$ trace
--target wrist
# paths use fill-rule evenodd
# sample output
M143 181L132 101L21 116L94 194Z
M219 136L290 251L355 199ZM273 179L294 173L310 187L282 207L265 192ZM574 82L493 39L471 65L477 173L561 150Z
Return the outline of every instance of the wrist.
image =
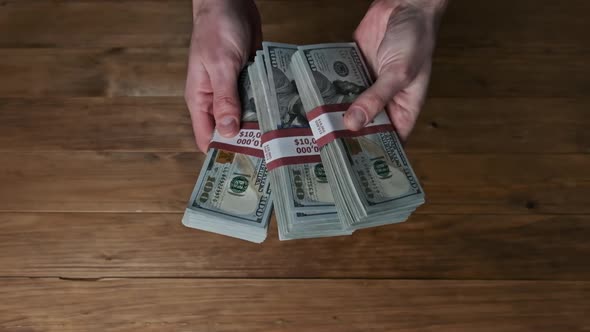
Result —
M218 8L223 11L229 7L234 6L234 7L239 6L244 3L254 3L254 0L192 0L192 4L193 20L195 19L200 12L204 10L207 11L213 9Z
M414 7L419 8L431 14L438 15L443 13L449 1L450 0L405 0L408 4Z
M192 4L193 22L194 22L197 16L203 11L207 11L211 9L213 5L217 2L222 2L219 0L192 0Z
M435 30L438 28L441 19L448 4L449 0L407 0L408 4L423 11L424 12L433 19L433 26Z
M435 4L432 5L434 6L435 14L440 16L441 15L444 13L449 2L449 0L435 0L431 1Z

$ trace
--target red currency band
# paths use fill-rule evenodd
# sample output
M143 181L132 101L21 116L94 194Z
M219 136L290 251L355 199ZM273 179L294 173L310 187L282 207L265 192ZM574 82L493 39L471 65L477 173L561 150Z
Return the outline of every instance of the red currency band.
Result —
M264 133L261 137L261 143L263 144L273 139L278 138L288 137L303 136L313 136L312 132L310 128L287 128L281 129L271 131Z
M270 148L270 144L275 144L271 141L294 137L308 137L313 139L313 135L310 128L286 128L271 131L263 134L261 138L263 149ZM284 156L273 160L267 160L267 168L269 171L282 166L312 163L321 163L321 158L319 154L313 155L303 155Z
M315 137L317 144L320 148L338 138L356 137L383 132L389 132L396 131L388 118L387 124L371 124L357 131L353 131L346 129L335 130L322 135L321 137ZM307 118L311 126L314 120L322 115L329 113L342 112L346 112L351 104L349 103L344 103L340 104L323 105L315 108L306 114ZM344 120L342 117L341 127L344 127Z
M237 153L243 154L260 158L264 158L264 155L262 150L261 149L257 149L246 147L237 146L225 143L213 141L209 144L209 148L214 148Z
M268 170L270 171L278 167L292 165L312 163L320 163L322 158L318 155L314 156L306 156L286 157L275 160L271 162L266 165Z
M348 108L353 104L349 103L342 103L340 104L333 104L323 105L315 108L306 114L308 121L311 121L317 117L322 114L336 112L344 112L348 110Z
M254 146L255 147L247 146L251 143L243 144L239 143L240 139L246 139L249 141L257 140L258 144L260 145L259 138L260 136L257 135L258 139L253 137L239 138L238 136L239 134L232 138L227 138L219 136L217 132L215 132L211 142L210 141L209 148L221 149L226 151L238 153L256 157L261 158L265 158L260 146ZM259 133L259 124L256 122L242 122L240 132L245 130L256 131Z
M384 132L389 132L394 131L393 125L389 124L387 125L381 125L369 127L365 127L360 130L356 131L344 130L340 130L334 131L324 136L318 140L316 140L318 147L322 147L336 139L342 138L353 137L365 136L366 135Z
M259 124L256 122L243 122L241 125L241 129L254 129L258 130L259 128Z

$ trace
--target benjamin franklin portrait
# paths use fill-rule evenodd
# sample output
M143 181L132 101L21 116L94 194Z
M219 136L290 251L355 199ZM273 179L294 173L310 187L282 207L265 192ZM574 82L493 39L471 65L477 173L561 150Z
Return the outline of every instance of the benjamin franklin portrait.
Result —
M358 95L360 95L365 89L364 87L351 82L340 80L336 80L332 82L325 76L321 72L313 71L314 78L325 104L331 104L350 103L354 101Z
M281 119L281 128L305 127L309 126L305 113L295 82L291 80L278 68L272 67L273 78L275 85L279 108Z

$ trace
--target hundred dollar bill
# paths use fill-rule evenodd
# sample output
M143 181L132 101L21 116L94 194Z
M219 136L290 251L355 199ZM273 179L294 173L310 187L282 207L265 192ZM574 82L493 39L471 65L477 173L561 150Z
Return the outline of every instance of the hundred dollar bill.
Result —
M296 154L282 159L282 166L271 169L270 173L280 238L287 239L350 234L343 226L338 217L331 190L318 154L315 163L304 158L313 159L309 152L318 147L311 143L312 137L302 104L289 66L292 55L297 50L297 46L277 43L263 42L264 53L258 53L254 66L250 70L260 117L261 128L265 135L271 133L278 137L286 133L296 133L301 136L282 137L291 139L293 151L308 152L307 156ZM279 146L283 153L289 147Z
M379 225L405 220L416 207L424 203L424 193L385 112L381 113L372 123L358 132L348 131L344 125L343 116L348 107L372 82L357 46L353 43L301 46L293 58L292 69L306 114L315 138L320 146L322 159L338 210L346 225L353 229Z
M270 114L273 121L271 130L291 128L309 128L309 124L305 115L305 111L289 66L292 55L297 51L297 46L293 45L264 42L264 47L266 68L268 68ZM321 163L311 163L307 164L297 164L284 167L290 181L291 190L286 192L292 203L293 210L299 212L304 211L308 212L315 211L323 213L330 211L336 213L333 196Z
M235 139L224 139L215 134L183 218L183 224L187 226L255 242L262 242L266 237L272 206L272 202L266 166L261 150L257 153L257 144L260 134L257 128L258 119L251 84L245 69L240 76L238 84L242 108L242 129ZM245 151L251 154L242 153Z

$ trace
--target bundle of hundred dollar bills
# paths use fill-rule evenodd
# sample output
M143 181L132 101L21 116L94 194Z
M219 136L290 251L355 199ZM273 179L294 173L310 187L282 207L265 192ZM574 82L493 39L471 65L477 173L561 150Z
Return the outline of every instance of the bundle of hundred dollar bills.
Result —
M242 129L236 137L231 139L224 138L215 133L205 161L182 222L188 226L260 243L265 239L272 205L274 204L280 240L303 238L348 235L357 229L404 221L420 205L424 203L424 193L406 157L401 144L386 113L380 113L374 121L359 131L349 131L344 126L343 115L355 98L371 85L371 78L355 43L326 44L303 46L264 42L262 51L258 51L254 62L241 74L239 84L243 113Z
M273 196L275 197L275 208L280 240L314 237L345 235L351 234L339 219L333 196L311 130L305 117L305 113L290 67L291 56L297 51L298 46L266 42L262 44L265 51L257 53L254 64L249 69L254 92L254 99L258 110L263 142L272 138L275 145L270 145L263 143Z
M355 99L373 83L356 44L352 43L343 44L324 44L298 47L297 53L293 56L291 67L309 123L320 150L322 160L340 217L348 229L356 229L398 222L405 221L416 208L424 203L424 193L405 154L400 141L386 113L382 111L371 123L361 130L353 132L346 130L343 119L344 113Z
M186 226L259 243L265 241L272 207L272 201L265 163L262 152L258 147L261 135L258 126L258 118L252 94L252 86L245 70L239 77L238 87L242 108L242 128L237 136L230 139L222 137L215 131L198 179L181 222Z

